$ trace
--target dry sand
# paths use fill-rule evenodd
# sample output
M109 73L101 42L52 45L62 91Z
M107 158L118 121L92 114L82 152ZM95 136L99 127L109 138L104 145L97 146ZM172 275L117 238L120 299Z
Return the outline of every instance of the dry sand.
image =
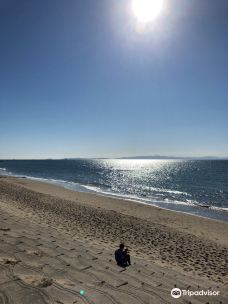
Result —
M228 303L228 283L227 279L228 263L228 223L207 219L157 208L119 199L109 198L96 195L71 191L57 186L25 179L2 177L0 181L0 303L30 304L47 303L69 304L76 303L97 303L101 304L117 303L122 304L151 303ZM113 252L121 240L131 249L132 265L126 269L119 268L114 261ZM209 290L220 291L220 296L184 296L176 300L171 297L170 292L173 287L188 290ZM79 290L85 290L85 295L80 295Z

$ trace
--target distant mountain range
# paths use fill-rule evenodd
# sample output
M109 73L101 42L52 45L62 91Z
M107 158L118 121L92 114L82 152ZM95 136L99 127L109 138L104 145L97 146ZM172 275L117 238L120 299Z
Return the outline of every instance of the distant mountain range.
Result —
M94 159L117 159L122 160L120 159L138 160L142 159L147 160L191 160L228 160L228 156L226 157L207 156L199 157L195 157L171 156L157 155L153 155L151 156L134 156L113 158L97 157L84 157L64 158L60 159L62 158L57 159L53 158L43 159L0 159L0 162L16 160L46 160L50 161L59 160L75 160Z
M147 160L151 159L163 160L161 159L168 160L176 160L180 159L191 160L191 159L196 160L228 160L228 157L220 157L212 156L194 157L189 157L173 156L155 155L151 156L134 156L124 157L112 158L115 159L137 159L135 160L143 159ZM82 159L86 159L84 158L64 158L67 159L71 160ZM111 158L93 158L96 159L113 159Z
M223 158L219 157L212 156L196 157L184 157L178 156L180 157L174 156L167 156L159 155L156 155L152 156L141 156L125 157L121 157L117 159L159 159L157 160L162 159L189 159L210 160L215 159L213 160L220 159L228 159L228 157Z

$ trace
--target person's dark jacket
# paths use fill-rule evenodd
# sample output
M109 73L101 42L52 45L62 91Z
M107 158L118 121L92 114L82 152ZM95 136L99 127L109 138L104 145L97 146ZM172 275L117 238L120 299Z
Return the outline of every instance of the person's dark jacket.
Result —
M120 250L122 249L117 249L115 252L115 259L118 265L121 265L122 264L125 257L125 255L124 251Z

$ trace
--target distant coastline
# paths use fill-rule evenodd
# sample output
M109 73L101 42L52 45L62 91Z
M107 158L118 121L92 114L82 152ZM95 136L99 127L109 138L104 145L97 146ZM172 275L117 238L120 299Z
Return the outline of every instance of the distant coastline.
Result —
M146 160L228 160L228 156L221 157L215 156L201 156L203 157L195 156L174 156L156 155L146 156L141 155L143 156L136 156L116 157L73 157L53 158L25 158L27 159L21 158L8 158L10 159L4 158L0 159L0 161L9 161L24 160L22 161L31 160L49 160L47 161L56 160L71 160L96 159L101 160L110 159L114 159L121 160L121 159L125 160L129 159L130 160L141 160L139 159Z
M228 160L228 157L220 157L210 156L198 157L194 157L172 156L165 156L156 155L152 156L140 156L124 157L116 158L119 159L156 159L160 160L164 159L172 159L176 160L181 159L191 160L191 159L195 160L199 159L197 160Z
M151 156L132 156L120 157L114 158L116 157L110 158L106 157L102 157L90 158L93 159L121 159L119 160L124 159L134 160L134 159L138 160L142 159L149 160L172 160L228 160L228 156L226 157L207 156L197 157L198 156L194 157L186 156L187 157L181 156L171 156L157 155L153 155ZM91 159L89 158L77 157L79 158L63 158L66 160L88 159Z

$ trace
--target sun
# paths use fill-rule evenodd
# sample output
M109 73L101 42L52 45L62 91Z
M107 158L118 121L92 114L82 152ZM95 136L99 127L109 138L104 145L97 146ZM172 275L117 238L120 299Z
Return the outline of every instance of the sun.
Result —
M163 10L164 4L164 0L132 0L132 8L135 15L137 19L140 23L147 23L154 20L161 12Z

